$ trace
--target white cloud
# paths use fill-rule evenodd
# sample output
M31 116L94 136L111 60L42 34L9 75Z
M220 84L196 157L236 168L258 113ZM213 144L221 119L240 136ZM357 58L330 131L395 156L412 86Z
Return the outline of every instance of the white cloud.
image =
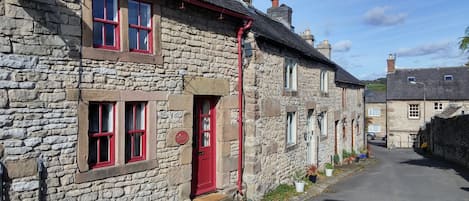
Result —
M352 42L349 40L343 40L341 41L340 41L336 43L332 46L332 50L336 52L347 52L351 49L352 45Z
M437 43L433 43L425 44L410 48L401 48L396 51L397 55L401 57L408 57L421 56L435 54L439 54L448 52L451 48L451 46L452 46L450 42L439 42Z
M365 13L364 18L365 23L376 26L389 26L396 25L402 23L404 23L407 17L407 13L385 13L392 8L388 6L382 6L380 7L375 7L369 10Z

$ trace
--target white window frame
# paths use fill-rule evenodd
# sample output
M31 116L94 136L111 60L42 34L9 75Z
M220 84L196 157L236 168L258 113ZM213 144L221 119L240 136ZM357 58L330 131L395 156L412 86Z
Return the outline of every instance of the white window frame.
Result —
M408 118L411 119L419 119L420 115L420 111L419 104L409 104L408 107Z
M443 109L443 104L440 102L434 102L434 110L437 111L442 111Z
M287 146L295 145L297 140L297 121L296 112L287 112L287 116L286 121L287 119L286 126L287 124L286 136L286 140Z
M328 93L328 71L324 70L322 70L320 74L320 91L323 93Z
M327 137L328 135L328 127L327 123L328 123L327 119L328 117L327 112L323 112L323 116L321 120L320 121L320 133L321 137Z
M453 79L453 75L444 75L444 79L442 80L447 81L452 81Z
M378 108L368 108L368 116L373 117L377 117L381 116L381 110Z
M381 125L377 124L372 124L368 125L368 132L381 132Z
M291 59L286 58L285 61L284 68L285 72L284 77L285 75L285 84L284 86L286 90L291 91L296 91L297 89L297 64Z

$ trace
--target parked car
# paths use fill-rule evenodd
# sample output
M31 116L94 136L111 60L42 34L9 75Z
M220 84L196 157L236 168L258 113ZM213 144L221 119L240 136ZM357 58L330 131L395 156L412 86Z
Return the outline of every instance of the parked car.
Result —
M370 140L375 140L376 138L376 134L373 132L367 132L367 139Z

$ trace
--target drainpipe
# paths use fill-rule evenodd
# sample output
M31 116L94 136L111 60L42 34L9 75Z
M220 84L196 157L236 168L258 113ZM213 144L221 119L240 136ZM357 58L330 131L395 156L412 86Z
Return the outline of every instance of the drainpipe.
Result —
M238 193L243 195L242 190L242 177L243 155L243 101L243 66L242 43L242 37L245 31L251 27L253 20L248 20L244 26L239 28L237 33L238 47L238 99L239 113L238 122L238 137L239 141L238 158L238 182L237 180L238 188Z
M42 158L38 158L37 160L38 176L39 183L38 196L38 200L43 201L41 200L45 200L45 192L44 194L45 188L45 177L44 179L45 171L44 162Z
M252 18L246 15L231 11L209 3L198 0L182 0L182 2L190 3L196 6L204 8L240 19L246 20L244 26L240 27L237 32L238 52L238 101L239 109L238 126L239 124L238 133L239 144L238 159L238 179L237 183L238 187L238 193L242 194L242 164L243 142L243 92L242 88L243 84L243 74L242 63L243 65L242 58L243 60L242 53L242 37L246 30L250 28L252 24L253 20Z
M4 198L3 191L3 165L0 161L0 201L1 201L5 200L2 198Z

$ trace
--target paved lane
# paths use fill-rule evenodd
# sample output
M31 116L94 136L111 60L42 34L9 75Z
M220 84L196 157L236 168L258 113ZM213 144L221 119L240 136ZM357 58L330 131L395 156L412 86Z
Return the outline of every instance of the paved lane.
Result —
M373 153L379 161L376 166L366 169L362 172L345 180L331 187L323 194L319 197L312 199L315 201L414 201L469 201L469 170L461 168L439 160L425 158L408 149L395 149L390 151L380 146L372 146Z

